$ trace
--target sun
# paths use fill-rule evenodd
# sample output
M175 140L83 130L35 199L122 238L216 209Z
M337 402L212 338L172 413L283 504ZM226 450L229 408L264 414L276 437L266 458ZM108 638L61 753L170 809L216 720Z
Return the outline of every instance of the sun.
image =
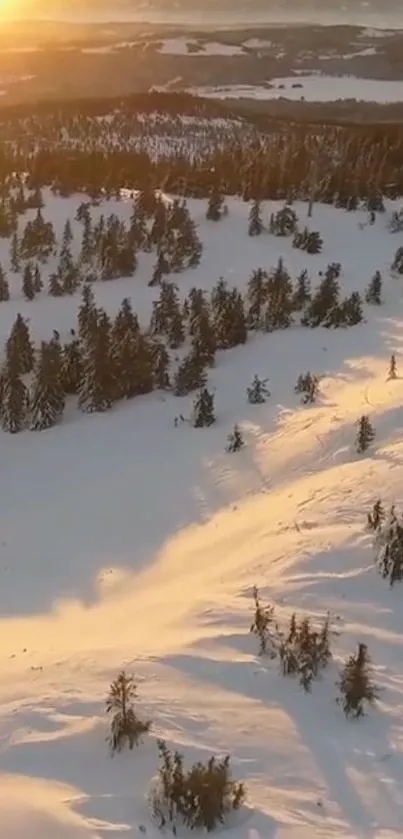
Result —
M0 0L0 20L7 20L18 19L21 5L20 0Z

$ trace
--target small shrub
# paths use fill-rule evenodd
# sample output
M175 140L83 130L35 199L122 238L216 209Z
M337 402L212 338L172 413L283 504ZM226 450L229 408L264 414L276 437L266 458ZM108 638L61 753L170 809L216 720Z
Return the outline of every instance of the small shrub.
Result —
M162 829L168 822L176 835L176 826L178 821L190 829L204 829L211 833L219 824L224 824L228 814L240 808L245 796L245 789L242 783L237 784L231 777L229 754L221 761L212 756L205 765L200 762L196 763L188 770L184 769L183 757L179 752L171 753L164 741L160 740L158 744L160 763L158 783L153 791L151 803L154 817Z
M299 623L294 613L291 618L289 630L287 635L281 635L279 647L279 655L284 676L299 675L301 684L306 692L310 691L312 682L327 665L331 657L330 644L330 621L328 616L320 631L313 629L308 618L303 618Z

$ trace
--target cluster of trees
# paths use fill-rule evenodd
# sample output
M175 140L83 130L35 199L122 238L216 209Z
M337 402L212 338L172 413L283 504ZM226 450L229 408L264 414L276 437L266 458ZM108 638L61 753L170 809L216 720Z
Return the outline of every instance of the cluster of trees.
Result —
M97 223L92 222L90 202L82 202L77 210L76 221L82 225L81 244L78 257L73 256L72 249L73 234L70 218L66 221L58 254L57 268L49 277L48 292L53 296L72 295L85 281L108 280L133 275L136 269L138 250L156 251L156 260L149 286L158 285L165 276L199 265L202 253L202 245L185 201L175 200L168 206L159 194L149 189L140 191L135 201L130 222L126 226L114 212L106 217L102 213ZM31 300L44 288L39 264L47 262L50 256L57 253L55 231L51 221L45 221L40 206L33 221L28 221L20 237L16 230L12 233L10 244L10 263L12 272L23 274L22 289L26 299ZM9 286L5 272L0 269L0 301L9 300ZM20 181L18 189L25 189Z
M357 126L301 125L270 119L270 130L255 128L246 120L233 120L219 103L200 103L194 98L176 94L152 95L130 100L59 102L42 106L10 110L1 129L2 153L0 164L0 182L20 171L28 171L30 188L48 185L64 196L81 190L97 197L103 190L114 195L123 184L130 188L141 188L150 183L157 188L163 184L169 193L206 198L213 188L224 185L225 193L243 195L248 199L283 199L290 196L333 203L352 211L364 200L370 211L382 211L382 194L393 197L403 193L403 175L400 164L403 147L403 139L399 126ZM188 116L193 117L190 131Z
M160 829L170 825L175 835L179 824L191 829L205 829L210 833L218 826L224 824L228 815L232 812L238 810L244 801L246 791L244 785L233 780L230 765L229 754L220 761L213 756L205 764L198 762L186 770L182 755L176 750L173 754L162 739L157 742L160 762L158 780L151 791L150 798L152 816ZM122 751L126 746L131 750L141 742L144 735L150 731L152 721L144 721L137 715L134 705L137 698L137 688L133 677L122 671L116 680L111 684L106 703L106 711L111 717L110 731L108 739L111 755Z
M293 236L292 242L294 247L305 251L310 254L316 254L322 251L323 241L319 233L315 231L309 231L306 226L300 231L298 227L298 219L296 214L289 203L274 214L271 214L268 229L265 225L262 219L260 201L255 199L252 204L249 215L248 230L250 236L257 236L262 234L266 228L272 235L280 237Z
M300 619L293 613L286 629L280 628L273 605L262 605L257 587L253 589L254 607L254 615L250 630L259 640L259 655L263 656L267 655L272 659L279 659L283 676L298 676L300 684L306 692L310 692L313 682L327 666L332 657L330 642L331 629L329 615L324 621L320 629L315 629L307 617ZM378 696L378 690L373 680L373 672L366 645L359 644L357 653L350 656L341 672L338 684L340 695L337 701L341 703L346 717L358 718L364 714L365 705L373 703Z

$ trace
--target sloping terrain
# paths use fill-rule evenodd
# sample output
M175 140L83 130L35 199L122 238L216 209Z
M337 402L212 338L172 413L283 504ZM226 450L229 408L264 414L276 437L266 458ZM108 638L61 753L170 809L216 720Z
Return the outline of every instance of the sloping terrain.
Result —
M253 827L268 839L352 837L390 839L402 833L403 706L401 588L390 589L375 570L370 536L365 531L366 514L379 495L387 504L401 501L403 379L386 382L390 355L402 353L401 279L390 274L390 265L402 236L385 230L392 206L369 227L366 215L316 205L311 223L324 237L323 253L312 257L265 233L254 240L247 235L248 205L229 200L229 216L217 224L205 221L205 202L188 202L205 247L200 267L177 276L182 296L194 285L211 289L219 276L244 289L253 268L274 266L281 255L293 278L306 266L314 287L328 262L342 262L342 289L363 291L377 268L384 275L384 305L365 308L366 322L348 330L291 329L251 338L245 346L219 355L208 381L215 390L217 422L210 430L173 425L176 414L190 415L192 400L159 393L133 400L103 415L82 416L72 402L60 427L38 433L0 434L0 816L3 839L61 839L97 839L138 836L141 824L152 839L161 835L150 821L146 796L158 763L154 739L161 737L191 760L230 751L235 774L247 783L247 804L228 831L240 839ZM332 615L334 660L310 695L278 672L278 663L258 658L256 640L248 633L254 609L250 591L255 583L284 621L294 610L317 617ZM139 682L139 713L153 720L153 733L137 751L108 758L104 701L109 683L124 666ZM0 337L3 344L18 311L28 318L34 340L48 339L56 327L64 340L75 321L79 298L51 299L44 292L31 303L22 298L19 279L10 274L11 300L0 304ZM360 723L347 722L335 701L338 669L360 640L368 644L382 696L376 708ZM113 314L127 294L146 325L157 290L148 287L153 257L142 253L134 278L95 284L96 300ZM66 217L73 218L82 196L64 200L47 196L44 211L60 237ZM302 407L294 391L297 376L308 369L323 376L316 404ZM363 456L355 452L356 419L368 413L377 433L374 444ZM271 399L263 406L248 405L244 394L255 373L270 380ZM247 446L238 454L225 454L226 437L236 421L241 426ZM130 216L130 203L112 201L91 211ZM8 269L8 242L0 241L0 262ZM307 205L295 204L301 223L305 223ZM277 206L265 205L266 218Z

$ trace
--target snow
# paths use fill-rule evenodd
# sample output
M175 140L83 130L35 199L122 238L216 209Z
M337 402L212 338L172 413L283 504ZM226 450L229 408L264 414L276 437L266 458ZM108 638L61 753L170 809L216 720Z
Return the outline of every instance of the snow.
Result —
M274 78L265 84L259 85L237 85L200 87L187 90L193 94L208 98L239 98L243 97L265 100L283 98L294 101L298 101L302 98L310 102L323 102L352 99L357 101L376 102L385 104L403 101L403 81L392 81L363 79L350 76L326 76L322 74L305 75L301 87L295 87L296 81L295 76Z
M193 42L183 37L179 38L173 38L164 40L159 52L163 54L177 55L202 56L231 56L244 54L243 48L236 45L230 45L217 42L209 42L203 43ZM191 49L192 46L198 46L197 52Z
M263 839L397 839L402 830L403 732L403 631L400 586L391 591L373 568L371 541L364 528L366 513L379 495L386 504L401 501L403 379L386 383L389 356L395 351L399 368L402 348L401 282L388 271L400 238L387 233L385 217L366 227L367 215L315 205L311 223L324 236L324 253L313 257L292 248L290 241L264 235L253 240L247 236L248 205L229 198L229 215L218 224L205 221L205 202L188 202L205 246L200 267L176 276L182 297L195 285L210 289L220 275L243 289L253 267L275 265L281 255L293 277L306 266L314 284L329 261L343 262L342 289L362 291L377 268L383 273L385 305L364 310L368 322L349 330L291 329L250 339L245 346L220 354L208 380L216 392L217 424L210 429L174 428L174 416L189 412L192 401L158 393L118 406L105 415L81 416L71 402L61 426L42 433L0 434L0 732L1 754L0 785L1 836L10 839L44 839L103 839L107 836L134 839L145 824L149 839L162 837L149 820L146 795L157 766L155 737L162 737L192 760L230 751L236 776L247 782L248 804L226 833L233 839L245 839L249 828L257 829ZM251 587L256 583L284 620L294 609L318 617L330 610L340 634L334 637L335 661L309 696L279 674L276 662L260 660L249 630L252 616ZM139 682L139 713L154 721L153 733L136 752L108 758L103 700L110 682L124 666ZM363 723L347 723L334 700L338 667L360 640L370 645L382 698ZM21 298L21 279L9 274L13 299L0 305L0 334L3 343L18 310L29 319L34 339L48 338L56 327L64 337L74 324L79 298L49 299L44 292L30 304ZM142 253L135 277L94 285L98 303L113 313L127 294L145 324L157 291L146 287L154 257ZM323 375L320 398L313 407L302 407L293 391L298 374L310 370ZM44 218L52 218L59 236L67 217L73 218L82 195L63 200L47 194ZM368 412L378 434L371 450L359 457L354 450L355 420ZM255 374L270 377L271 400L261 407L246 404L244 391ZM237 456L224 454L226 436L238 421L248 444ZM91 210L129 217L132 205L123 199ZM0 262L8 269L8 244L0 240ZM307 206L294 203L302 224L307 222ZM264 205L266 219L279 204ZM80 226L73 222L76 243Z

